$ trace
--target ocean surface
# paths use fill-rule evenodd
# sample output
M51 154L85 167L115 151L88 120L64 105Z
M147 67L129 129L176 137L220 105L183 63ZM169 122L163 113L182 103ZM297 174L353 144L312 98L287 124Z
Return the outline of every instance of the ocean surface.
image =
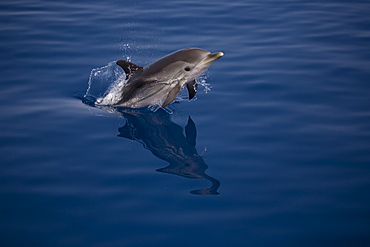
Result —
M0 247L52 246L105 247L128 246L254 246L289 246L370 246L370 2L366 1L246 0L224 1L219 0L141 1L79 1L13 0L0 3ZM213 52L221 51L226 55L214 63L203 77L195 100L177 100L165 109L123 110L93 106L80 98L92 87L102 94L102 83L109 84L115 69L114 61L122 59L144 66L172 52L186 47L198 47Z

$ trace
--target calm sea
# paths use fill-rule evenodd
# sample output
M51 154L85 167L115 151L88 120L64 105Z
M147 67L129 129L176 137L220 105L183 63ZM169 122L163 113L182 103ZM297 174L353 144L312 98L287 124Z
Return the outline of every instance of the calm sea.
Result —
M370 246L370 1L282 1L268 0L202 1L196 0L164 1L77 1L16 0L0 2L0 247L87 246L112 247L121 246L316 246ZM97 87L99 79L95 73L120 59L127 59L139 65L146 65L167 54L186 47L198 47L214 52L223 51L225 56L213 64L202 81L196 100L173 103L165 110L123 111L93 107L83 102L78 95L85 95L92 77Z

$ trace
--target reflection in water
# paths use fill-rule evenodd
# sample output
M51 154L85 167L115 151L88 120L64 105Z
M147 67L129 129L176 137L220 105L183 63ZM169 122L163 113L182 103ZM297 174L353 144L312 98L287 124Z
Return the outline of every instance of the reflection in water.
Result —
M191 191L192 194L205 195L205 194L218 195L217 189L220 185L219 181L207 175L205 171L208 167L201 156L197 152L195 147L196 143L196 125L189 116L188 122L185 128L185 135L182 127L175 123L171 119L171 115L162 109L160 109L155 112L120 108L118 113L127 120L125 125L119 129L120 134L118 136L138 141L143 144L144 148L148 149L157 157L170 163L168 167L157 169L158 172L170 173L188 178L203 178L209 180L212 184L210 188L199 189Z

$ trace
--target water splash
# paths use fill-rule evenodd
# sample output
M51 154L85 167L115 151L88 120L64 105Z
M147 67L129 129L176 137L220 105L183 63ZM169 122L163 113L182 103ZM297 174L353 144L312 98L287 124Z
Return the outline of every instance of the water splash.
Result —
M130 44L126 44L122 43L120 46L120 48L123 52L125 54L131 54L132 49L131 48ZM131 55L127 55L125 59L130 62L131 62Z
M197 81L198 85L202 86L203 88L204 86L204 92L207 93L211 91L212 87L209 82L208 84L207 82L208 74L208 70L207 72L198 78Z
M115 65L115 61L108 63L108 65L98 68L92 70L89 77L88 86L87 90L84 96L86 98L91 98L95 99L94 105L113 105L120 100L120 96L119 92L126 83L125 74L122 69Z

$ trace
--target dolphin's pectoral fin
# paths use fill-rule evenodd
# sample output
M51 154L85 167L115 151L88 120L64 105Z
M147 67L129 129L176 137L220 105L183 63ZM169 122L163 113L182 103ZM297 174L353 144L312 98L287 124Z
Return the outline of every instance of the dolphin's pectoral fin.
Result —
M195 81L197 80L194 80L186 84L189 94L189 100L193 98L195 96L198 86L197 82Z
M189 115L187 126L186 124L185 129L185 133L187 142L194 147L196 146L196 139L197 133L195 124Z
M127 61L123 60L120 60L115 63L122 68L125 71L126 75L126 79L131 75L135 73L139 70L141 70L143 67Z
M168 94L166 99L162 106L162 107L166 107L168 105L176 98L179 93L181 89L181 88L180 84L177 84Z

